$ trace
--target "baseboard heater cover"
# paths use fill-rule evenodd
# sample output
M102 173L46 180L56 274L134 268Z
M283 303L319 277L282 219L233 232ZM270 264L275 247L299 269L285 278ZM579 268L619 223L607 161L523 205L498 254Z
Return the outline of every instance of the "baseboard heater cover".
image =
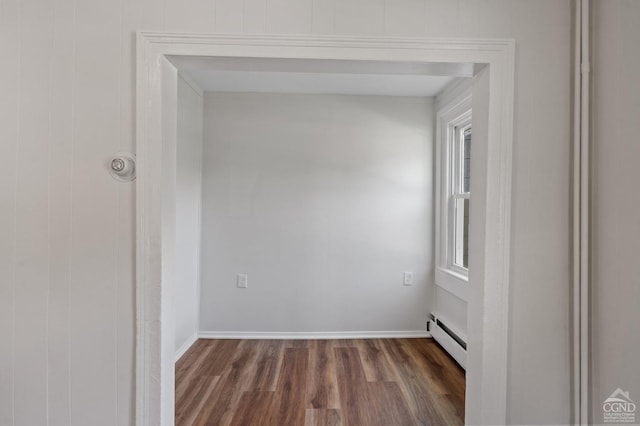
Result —
M466 343L464 339L456 333L436 316L431 315L429 331L434 339L450 354L463 369L466 369Z

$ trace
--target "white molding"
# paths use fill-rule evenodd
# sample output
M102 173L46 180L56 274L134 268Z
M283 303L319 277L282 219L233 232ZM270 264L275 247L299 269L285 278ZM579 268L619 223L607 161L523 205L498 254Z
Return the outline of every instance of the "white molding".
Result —
M175 357L175 362L177 362L191 347L198 339L200 334L196 332L190 336L176 352Z
M188 74L184 73L179 73L178 75L196 94L202 98L204 96L204 92L203 91L200 87Z
M587 425L592 414L590 394L591 383L590 364L590 258L591 254L590 229L591 225L590 216L591 167L590 162L590 109L590 54L591 16L589 0L577 0L575 5L574 86L573 113L573 194L572 214L573 224L572 258L573 264L572 302L573 314L573 328L572 332L574 357L573 374L573 401L572 419L574 424Z
M456 78L443 89L435 98L435 102L436 110L444 111L454 107L468 98L473 88L473 78Z
M470 300L470 306L477 302L482 317L471 319L480 324L481 335L469 343L468 364L476 356L480 369L469 368L467 380L474 383L479 393L470 393L466 400L466 422L478 424L504 424L506 420L508 349L510 233L515 55L515 42L511 39L462 39L272 35L221 35L167 34L152 32L141 32L137 34L136 139L138 166L136 213L136 321L137 329L136 352L136 424L140 426L173 424L173 419L163 418L162 409L173 393L173 377L162 373L171 361L160 354L175 337L166 335L171 328L169 309L171 284L162 274L162 139L162 125L163 59L170 55L346 60L370 60L392 62L475 64L488 65L490 80L488 157L485 165L487 185L485 194L474 193L474 197L486 197L486 207L482 245L487 255L475 284L484 293L480 300Z
M254 339L277 340L317 340L340 339L363 339L386 338L430 338L432 334L423 330L410 330L406 331L354 331L332 332L257 332L235 331L202 331L198 333L198 337L202 339Z

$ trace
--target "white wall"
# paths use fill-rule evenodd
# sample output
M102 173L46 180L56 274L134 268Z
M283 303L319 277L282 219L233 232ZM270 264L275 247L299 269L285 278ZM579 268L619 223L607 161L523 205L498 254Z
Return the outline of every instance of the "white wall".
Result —
M433 98L370 96L206 93L205 98L205 125L204 140L201 332L300 332L425 331L425 323L432 304L433 276ZM236 274L247 273L250 281L247 289L236 288ZM414 286L403 286L403 271L413 272Z
M231 0L120 0L1 0L0 19L0 157L7 160L0 170L0 351L0 423L67 425L127 425L133 423L134 357L134 234L135 185L115 182L109 176L103 163L114 151L134 149L135 64L134 31L141 30L196 32L257 32L449 37L514 37L517 42L510 327L508 383L509 388L508 419L510 423L567 423L569 419L569 219L570 0L254 0L242 2Z
M176 200L176 273L174 294L175 318L175 348L177 356L181 355L197 337L199 317L200 269L201 202L203 139L203 97L197 86L192 86L179 76L177 92L178 105L177 134Z
M640 2L629 0L594 1L593 76L593 155L592 230L593 234L592 273L592 379L592 414L594 423L603 423L602 402L618 387L630 393L630 398L638 404L640 400L640 313L638 307L640 300L640 264L637 257L640 252L640 202L637 196L637 174L640 151L638 120L640 116L640 59L637 53L640 40ZM640 422L640 412L636 411L636 422Z
M460 337L465 338L467 331L468 305L466 301L458 297L440 286L436 286L434 296L434 307L433 311L438 317L441 320L454 331L458 334L462 333Z

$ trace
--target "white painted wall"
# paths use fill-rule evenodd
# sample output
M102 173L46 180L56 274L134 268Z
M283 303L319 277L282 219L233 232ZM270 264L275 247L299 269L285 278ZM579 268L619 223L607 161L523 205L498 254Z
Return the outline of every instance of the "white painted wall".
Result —
M204 136L201 332L308 332L425 331L425 323L432 304L433 276L433 98L372 96L206 93ZM247 289L236 288L236 274L247 273L250 281ZM413 271L414 286L403 286L403 271Z
M7 159L0 171L0 346L0 424L31 425L35 424L112 426L132 424L134 405L134 185L114 182L103 165L112 152L134 149L135 61L133 33L137 30L196 32L251 32L460 37L514 37L517 42L510 324L508 421L516 424L563 423L569 422L569 230L570 30L570 0L253 0L242 2L231 0L104 1L100 0L3 0L0 4L0 94L0 158Z
M178 107L177 130L176 185L176 274L174 294L175 314L175 344L176 356L181 355L197 337L199 317L200 270L201 201L203 138L203 98L199 88L186 82L183 78L179 76L177 91Z
M433 311L438 317L441 320L454 331L458 334L462 333L461 337L464 339L467 333L467 321L468 307L467 302L441 287L436 286L434 296L434 307Z
M640 156L640 145L638 135L638 118L640 114L640 59L637 54L640 37L640 2L629 0L605 1L593 2L594 26L592 70L593 86L593 151L592 234L593 242L592 265L592 389L592 422L603 423L602 403L618 387L629 392L630 398L638 404L640 397L640 311L637 306L640 299L640 264L637 257L640 252L640 202L636 196L637 188L636 173ZM640 421L640 412L636 411L636 422Z

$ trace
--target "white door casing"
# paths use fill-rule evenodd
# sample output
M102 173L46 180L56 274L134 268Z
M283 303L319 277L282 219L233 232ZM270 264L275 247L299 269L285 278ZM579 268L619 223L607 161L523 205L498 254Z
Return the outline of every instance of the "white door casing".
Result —
M483 252L475 258L470 269L470 279L474 287L469 298L469 324L473 324L474 336L469 336L467 381L466 422L472 424L502 424L506 423L509 290L510 222L511 203L515 41L510 39L433 39L369 37L249 35L207 35L140 32L137 38L137 80L136 153L137 157L136 314L137 335L136 348L136 425L173 425L174 383L173 321L170 236L162 235L176 228L170 222L173 216L165 207L172 190L162 183L175 173L171 155L175 155L176 135L166 117L175 110L176 71L167 56L235 57L332 60L363 60L393 62L477 64L479 92L486 94L487 137L474 140L474 146L485 141L484 154L474 165L474 190L470 221L476 228L471 235L471 250Z

